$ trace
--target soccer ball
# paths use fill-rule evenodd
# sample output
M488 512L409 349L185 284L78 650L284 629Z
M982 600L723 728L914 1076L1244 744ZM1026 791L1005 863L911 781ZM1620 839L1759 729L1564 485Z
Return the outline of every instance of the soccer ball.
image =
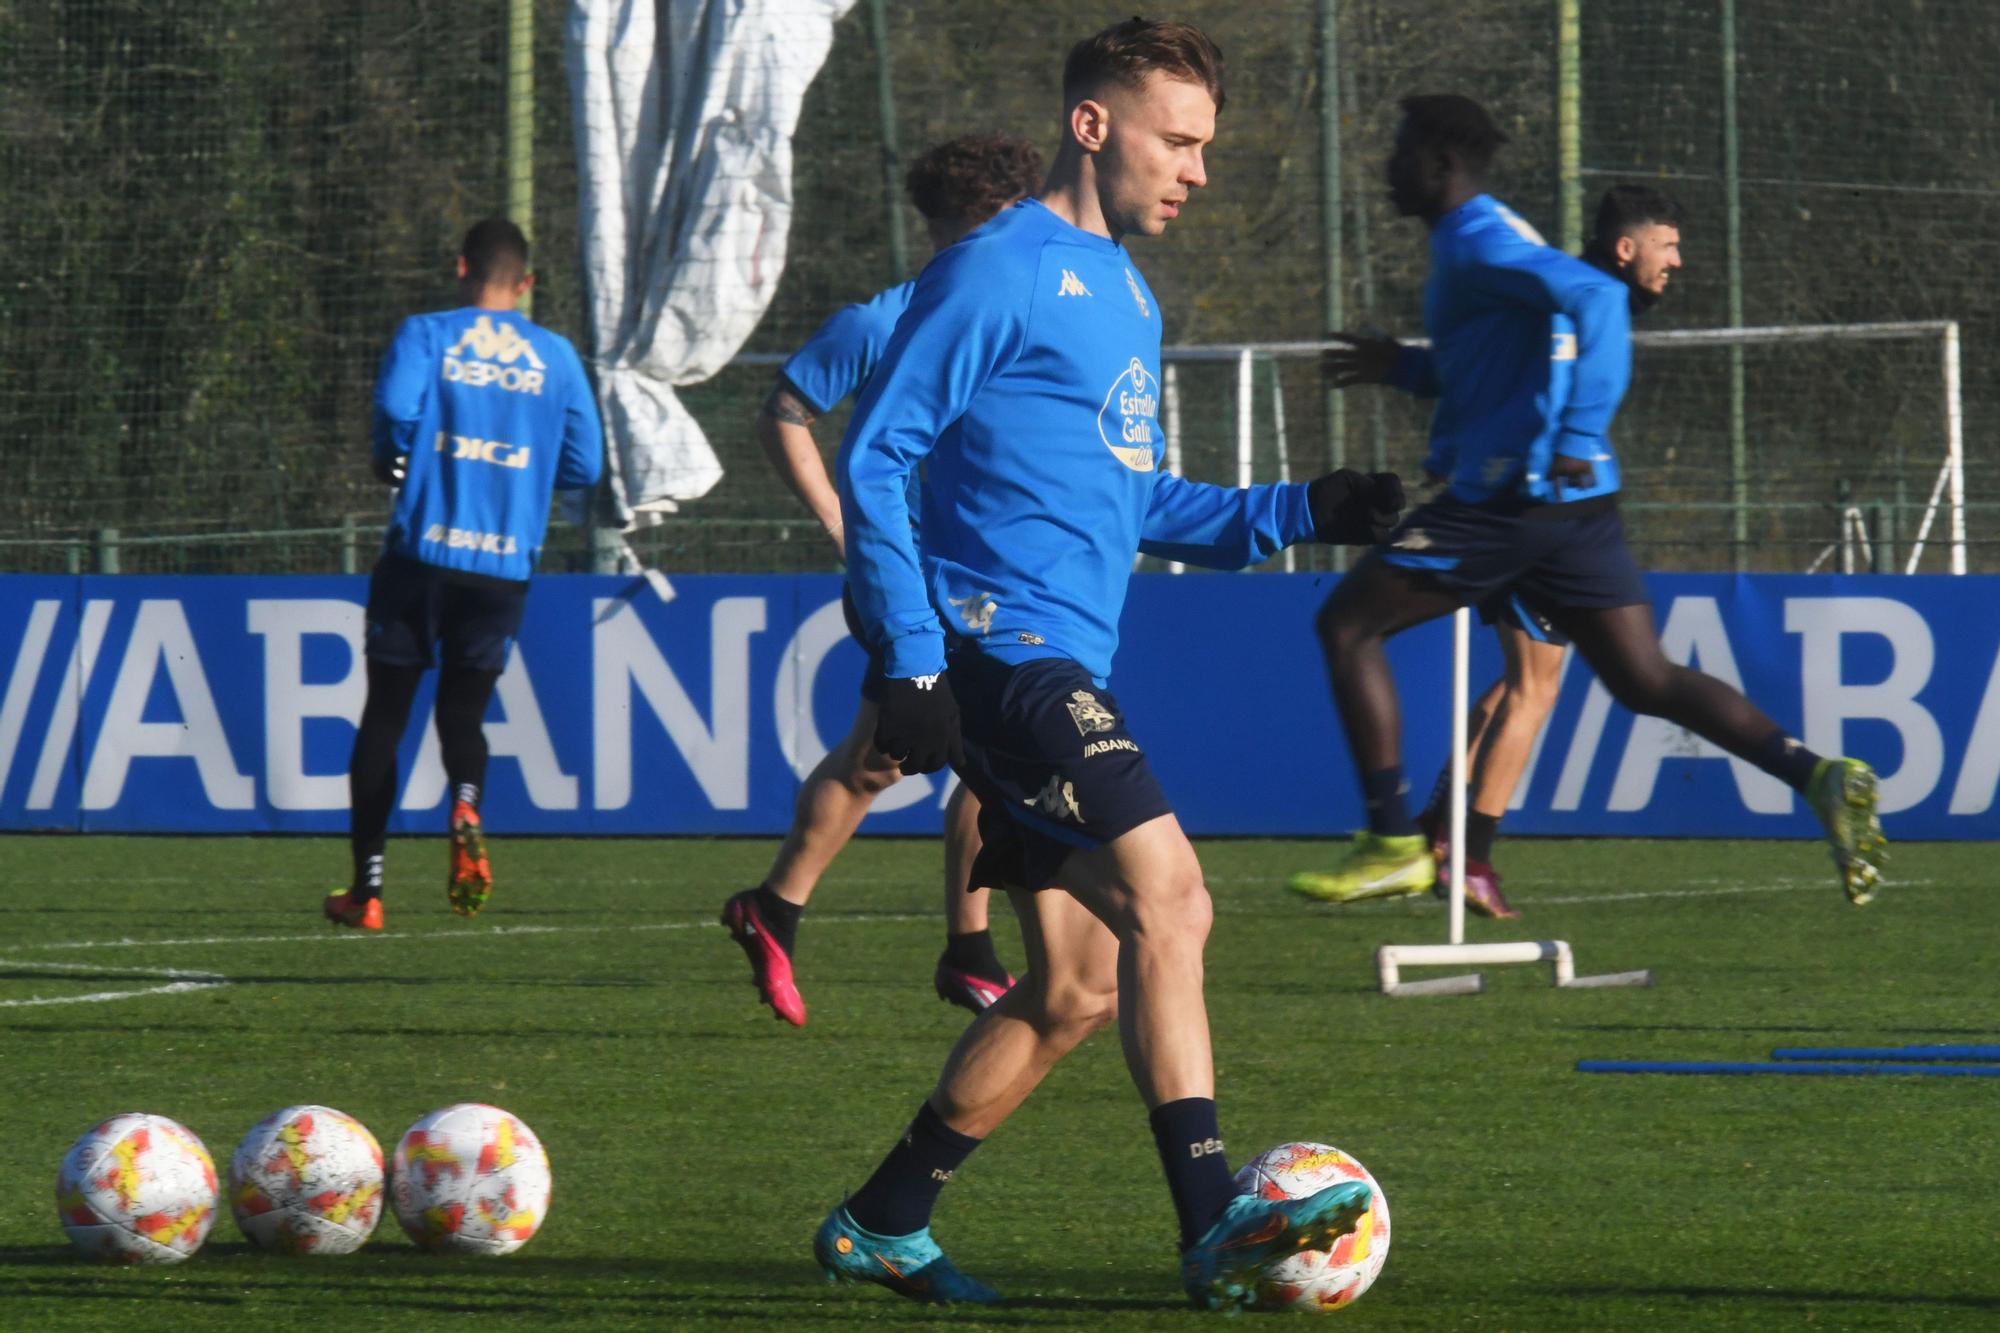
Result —
M177 1122L159 1115L129 1112L96 1125L77 1140L62 1160L57 1185L59 1220L73 1245L88 1259L121 1263L173 1263L186 1259L201 1247L212 1225L217 1202L217 1178L212 1159L199 1138Z
M552 1182L549 1160L539 1140L522 1120L503 1110L486 1104L460 1103L437 1110L418 1120L403 1136L393 1157L390 1198L400 1226L421 1248L440 1252L497 1255L515 1251L535 1234L547 1214Z
M1371 1203L1354 1232L1339 1239L1330 1250L1303 1250L1277 1259L1266 1268L1258 1284L1257 1308L1323 1312L1346 1306L1367 1291L1381 1271L1388 1254L1391 1234L1389 1208L1379 1185L1361 1163L1332 1145L1297 1141L1267 1150L1243 1166L1234 1177L1239 1191L1272 1199L1305 1197L1346 1180L1366 1181L1371 1191Z
M299 1105L280 1110L258 1122L240 1142L229 1167L229 1197L234 1217L243 1234L261 1249L287 1254L339 1255L354 1252L368 1240L380 1217L384 1184L383 1157L377 1141L364 1125L339 1111L321 1105Z

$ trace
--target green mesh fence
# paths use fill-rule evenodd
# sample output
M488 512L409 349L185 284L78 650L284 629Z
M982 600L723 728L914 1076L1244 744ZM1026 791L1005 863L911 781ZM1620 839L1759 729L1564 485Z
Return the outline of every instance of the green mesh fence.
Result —
M466 225L505 206L507 7L503 0L416 5L362 0L217 5L186 0L72 0L0 7L0 455L0 570L325 571L368 566L385 504L366 467L368 399L376 362L401 316L450 302L449 260ZM1619 179L1660 184L1688 206L1684 270L1647 330L1777 325L1956 319L1961 333L1969 565L2000 570L1999 390L2000 128L2000 8L1985 0L1823 0L1805 22L1794 8L1706 1L1580 0L1577 184L1585 202ZM1230 58L1230 99L1210 161L1211 185L1166 238L1135 247L1162 302L1169 345L1318 338L1334 283L1348 323L1416 334L1426 251L1420 227L1390 216L1379 172L1402 93L1457 89L1487 102L1513 137L1493 189L1554 238L1562 233L1560 0L1293 0L1249 6L1202 0L1179 9L1214 32ZM1945 454L1941 339L1644 349L1616 436L1628 469L1633 533L1657 568L1905 567ZM862 0L845 20L801 122L792 264L747 353L785 354L837 306L905 276L925 258L920 221L905 203L903 265L892 250L883 159L971 129L998 128L1055 148L1056 74L1069 41L1126 11L1083 14L1067 0ZM684 393L728 469L714 492L631 542L668 571L828 569L829 551L764 464L748 427L773 370L744 363ZM1338 458L1411 467L1422 452L1422 409L1387 392L1351 392L1336 419L1309 357L1256 362L1252 452L1257 477L1276 477L1280 455L1302 477ZM535 33L536 318L581 343L575 165L559 6L541 5ZM1179 371L1183 467L1214 481L1237 476L1237 365L1191 360ZM557 521L544 567L587 568L586 536ZM1937 514L1918 568L1944 569L1948 518ZM846 417L837 411L819 429L830 449ZM1325 178L1330 124L1342 169ZM1724 91L1733 48L1735 119Z

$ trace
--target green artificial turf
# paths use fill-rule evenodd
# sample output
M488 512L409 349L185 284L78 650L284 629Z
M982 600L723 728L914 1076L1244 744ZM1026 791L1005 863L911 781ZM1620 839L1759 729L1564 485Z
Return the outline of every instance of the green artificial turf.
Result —
M333 840L15 837L0 849L0 1329L845 1328L876 1324L970 1328L1195 1327L1176 1280L1172 1216L1145 1118L1110 1033L1088 1042L962 1170L943 1196L935 1231L959 1265L1014 1298L998 1309L942 1313L819 1280L809 1238L825 1211L863 1178L922 1097L966 1016L933 997L940 849L927 841L860 841L840 857L805 920L797 963L812 1022L794 1031L754 1002L742 956L713 921L723 897L762 874L770 842L495 840L496 899L469 923L444 910L441 842L392 844L389 932L362 938L321 925L316 901L346 867ZM1992 967L2000 948L1990 847L1900 846L1878 904L1847 906L1819 848L1800 843L1521 842L1500 852L1523 922L1471 922L1471 939L1566 938L1585 972L1656 968L1653 990L1552 991L1546 967L1491 967L1482 997L1387 999L1374 990L1373 947L1442 940L1443 911L1426 898L1331 909L1282 893L1285 874L1332 858L1328 844L1216 841L1200 848L1218 910L1207 961L1222 1121L1233 1161L1290 1138L1337 1143L1371 1167L1393 1207L1394 1247L1376 1288L1336 1321L1408 1330L1989 1326L2000 1321L1995 1151L2000 1079L1595 1077L1572 1071L1578 1058L1765 1060L1774 1046L2000 1041ZM425 1111L459 1100L493 1101L524 1117L548 1145L557 1187L547 1226L521 1253L489 1261L421 1256L389 1219L357 1256L290 1261L254 1252L224 1215L200 1255L175 1267L114 1270L74 1262L55 1221L53 1176L71 1139L109 1113L146 1109L187 1123L222 1165L252 1122L287 1103L325 1102L361 1118L388 1147ZM225 988L29 1007L17 1002L163 986L167 969L221 973ZM1004 959L1019 964L1018 936L1004 907L995 924Z

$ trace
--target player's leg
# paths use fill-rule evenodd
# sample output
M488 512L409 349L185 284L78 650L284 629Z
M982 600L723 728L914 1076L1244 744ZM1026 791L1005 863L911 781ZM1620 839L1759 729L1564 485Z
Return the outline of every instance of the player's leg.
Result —
M864 695L849 733L811 770L796 799L793 822L764 881L756 888L735 894L723 905L721 921L746 954L759 995L780 1019L803 1027L807 1010L796 986L793 967L802 912L826 867L852 837L877 796L901 777L895 763L875 751L872 743L877 719L877 705Z
M484 732L484 717L495 688L505 668L525 611L527 583L484 579L473 581L447 580L443 586L438 634L443 663L433 715L451 792L450 843L447 898L454 913L475 916L488 903L493 887L493 875L484 832L482 804L489 751Z
M1857 906L1871 900L1878 881L1885 842L1875 815L1876 781L1871 768L1857 760L1822 758L1791 737L1743 694L1718 679L1667 660L1660 647L1649 602L1602 608L1570 608L1555 617L1615 699L1635 712L1660 716L1687 729L1782 780L1803 794L1822 820L1845 892Z
M1330 872L1304 872L1287 882L1291 890L1328 902L1424 892L1434 884L1435 872L1426 840L1407 811L1407 784L1402 766L1400 703L1385 652L1386 640L1399 631L1452 612L1463 599L1426 572L1390 564L1378 554L1369 556L1339 582L1318 615L1316 625L1336 706L1359 777L1368 820L1344 863Z
M336 924L367 929L382 929L386 830L398 786L397 752L422 675L432 665L440 592L429 568L417 562L385 554L371 573L366 610L365 656L367 692L349 761L350 843L353 867L349 889L326 896L322 912Z
M480 810L489 752L484 732L484 716L501 672L450 664L441 670L433 716L451 794L450 832L451 858L447 889L449 903L458 915L477 915L491 896L493 881Z
M386 831L398 786L397 750L425 669L422 665L391 664L370 660L366 664L367 694L349 758L350 842L353 871L349 889L327 896L322 911L337 924L372 929L382 929Z
M1493 867L1493 846L1500 824L1528 762L1534 743L1555 704L1566 644L1537 634L1512 617L1496 623L1504 661L1500 700L1479 740L1469 747L1465 861L1466 865L1465 899L1479 914L1502 919L1518 917L1500 890L1500 877Z
M1068 893L1055 889L1039 893L1012 892L1028 961L1024 978L971 1023L950 1054L938 1082L902 1136L862 1187L826 1219L814 1245L822 1267L835 1278L876 1282L920 1300L991 1300L992 1293L953 1268L929 1235L930 1213L943 1186L980 1142L1019 1105L1060 1058L1115 1015L1117 1000L1117 942L1108 930Z
M980 802L964 783L955 786L945 809L944 905L947 933L946 947L934 971L934 986L940 998L976 1013L991 1005L1016 981L998 958L990 932L989 905L991 890L970 885L971 869L982 845L979 832Z

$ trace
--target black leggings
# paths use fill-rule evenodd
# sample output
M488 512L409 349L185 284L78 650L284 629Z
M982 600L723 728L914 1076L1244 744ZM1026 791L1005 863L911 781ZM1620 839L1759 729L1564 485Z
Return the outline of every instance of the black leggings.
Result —
M426 669L420 666L390 665L370 660L367 665L368 693L350 758L351 846L357 871L384 847L387 825L398 786L397 749L407 724L414 697ZM434 716L447 775L453 787L470 782L483 788L489 750L483 732L483 717L500 673L460 667L445 667L440 674Z

